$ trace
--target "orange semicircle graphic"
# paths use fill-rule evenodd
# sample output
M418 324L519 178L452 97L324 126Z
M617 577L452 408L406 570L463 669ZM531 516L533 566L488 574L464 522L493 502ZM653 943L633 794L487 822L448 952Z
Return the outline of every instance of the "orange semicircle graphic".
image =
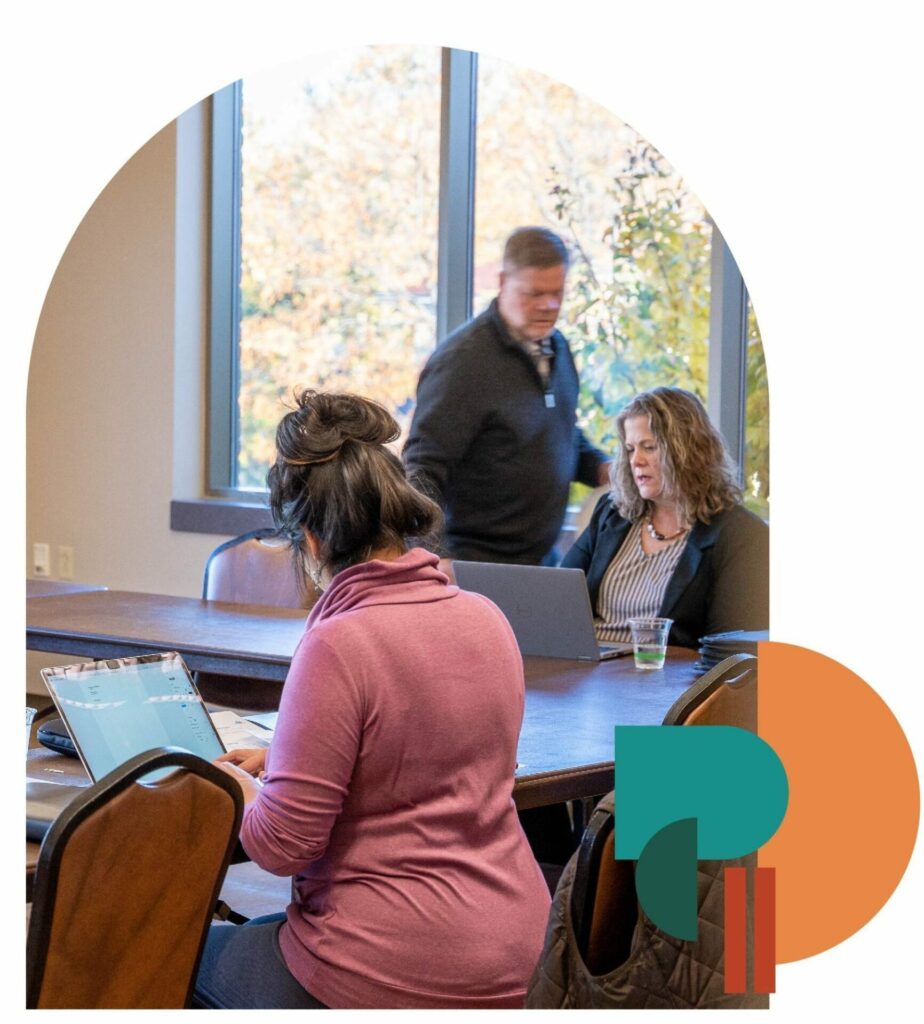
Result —
M789 804L783 823L772 839L758 852L758 865L776 869L776 963L792 962L821 953L856 933L888 900L904 873L914 845L919 820L919 787L913 756L902 728L884 701L868 684L844 666L816 652L787 644L769 642L759 644L758 734L775 749L786 770L789 783Z

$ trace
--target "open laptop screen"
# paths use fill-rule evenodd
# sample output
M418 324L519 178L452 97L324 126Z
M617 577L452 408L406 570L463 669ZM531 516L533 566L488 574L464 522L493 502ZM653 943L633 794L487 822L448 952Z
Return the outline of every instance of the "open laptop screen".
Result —
M210 718L180 656L172 653L103 661L44 670L42 674L88 772L95 781L135 755L160 746L179 746L210 761L225 751Z

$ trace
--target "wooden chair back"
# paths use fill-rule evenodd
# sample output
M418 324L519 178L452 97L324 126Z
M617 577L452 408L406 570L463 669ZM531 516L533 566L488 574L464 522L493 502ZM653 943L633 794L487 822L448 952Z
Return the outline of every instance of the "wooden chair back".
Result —
M279 539L274 529L261 529L244 534L222 544L212 552L206 564L203 583L203 598L207 600L309 610L318 598L311 587L308 593L301 593L294 569L289 544ZM211 703L249 711L269 711L278 709L281 684L267 684L263 697L250 700L246 708L242 707L238 697L242 687L240 678L200 670L195 676L196 683L202 696Z
M708 672L679 697L665 715L663 725L714 725L733 726L757 733L757 658L746 654L736 654L725 659Z
M137 756L89 788L60 815L44 838L37 866L27 944L27 1007L32 1008L182 1008L189 1004L207 930L237 838L242 812L241 788L222 770L191 753L174 748L160 748ZM177 768L155 783L138 781L155 769Z
M261 529L242 535L222 544L212 552L206 564L203 583L203 598L209 600L289 608L310 608L317 597L313 594L301 594L291 560L291 548L271 529Z

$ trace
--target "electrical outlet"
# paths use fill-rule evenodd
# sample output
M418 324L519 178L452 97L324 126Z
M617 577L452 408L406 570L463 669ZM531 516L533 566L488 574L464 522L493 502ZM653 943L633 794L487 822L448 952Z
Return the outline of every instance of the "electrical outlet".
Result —
M50 577L51 573L50 560L50 546L46 543L33 543L32 573L36 577Z
M60 545L58 551L58 556L59 578L62 580L73 580L74 576L74 550L72 546Z

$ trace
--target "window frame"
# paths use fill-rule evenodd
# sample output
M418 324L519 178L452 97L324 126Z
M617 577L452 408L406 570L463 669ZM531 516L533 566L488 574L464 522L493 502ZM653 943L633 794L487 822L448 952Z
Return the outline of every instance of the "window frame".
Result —
M242 173L242 82L238 80L211 96L211 166L209 288L209 335L207 417L207 493L212 496L241 499L250 492L235 488L233 483L238 455L239 419L237 396L239 385L240 289Z
M201 532L224 532L229 523L266 525L265 495L233 486L238 455L239 419L237 396L239 378L237 354L240 336L240 314L242 85L239 80L211 96L210 185L209 323L205 502L173 502L171 528ZM443 47L442 56L436 342L471 317L474 244L478 65L475 52ZM707 389L709 413L725 438L739 471L743 473L745 440L747 329L747 293L741 273L719 229L712 223L709 374ZM199 516L195 507L219 502L234 510L234 515Z

